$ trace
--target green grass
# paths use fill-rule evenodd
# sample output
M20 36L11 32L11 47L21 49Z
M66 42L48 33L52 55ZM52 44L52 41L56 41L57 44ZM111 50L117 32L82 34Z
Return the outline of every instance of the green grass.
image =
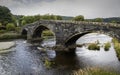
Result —
M110 42L106 42L108 43L105 43L104 50L107 51L109 50L111 46Z
M120 61L120 44L119 40L115 39L112 39L114 46L114 48L116 52L118 58Z
M24 36L19 35L21 34L10 32L6 32L8 33L4 33L0 34L0 40L4 40L15 39L24 38Z
M100 45L99 47L97 43L91 43L88 47L89 50L100 50Z
M114 73L116 72L111 72L107 71L97 68L87 68L83 69L80 69L76 71L73 71L73 74L70 75L120 75L120 74Z
M47 69L53 68L52 67L56 64L52 61L50 61L47 59L46 58L44 64Z

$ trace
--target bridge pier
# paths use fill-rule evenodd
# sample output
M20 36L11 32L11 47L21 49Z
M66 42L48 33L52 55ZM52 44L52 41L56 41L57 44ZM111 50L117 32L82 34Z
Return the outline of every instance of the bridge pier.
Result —
M32 36L29 34L27 34L27 42L30 43L31 43L32 40Z
M76 50L76 49L75 45L74 47L70 46L72 47L67 47L63 45L57 45L53 47L53 51L54 49L56 53L56 55L60 55L65 54L66 56L66 54L70 55L74 55Z

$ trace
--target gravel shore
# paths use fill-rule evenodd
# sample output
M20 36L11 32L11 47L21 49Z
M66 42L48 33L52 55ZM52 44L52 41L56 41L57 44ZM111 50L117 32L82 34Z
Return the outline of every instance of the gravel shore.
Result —
M5 50L10 48L14 46L15 44L15 42L0 42L0 50Z

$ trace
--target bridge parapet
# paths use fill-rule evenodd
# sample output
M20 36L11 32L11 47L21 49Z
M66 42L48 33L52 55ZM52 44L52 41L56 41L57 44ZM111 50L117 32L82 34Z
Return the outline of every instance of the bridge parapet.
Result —
M62 20L40 20L33 23L29 24L28 24L22 27L24 28L34 25L36 25L36 23L47 24L52 24L59 23L68 24L73 23L71 24L76 24L81 25L79 24L86 25L100 25L101 27L101 25L105 26L109 26L118 27L120 28L120 24L111 23L101 22L92 22L80 21L76 21Z
M90 24L95 25L105 25L117 27L120 27L120 24L113 23L101 22L90 22L82 21L78 21L66 20L41 20L38 22L43 23L66 23L70 24L68 23L79 24L88 24L92 25Z

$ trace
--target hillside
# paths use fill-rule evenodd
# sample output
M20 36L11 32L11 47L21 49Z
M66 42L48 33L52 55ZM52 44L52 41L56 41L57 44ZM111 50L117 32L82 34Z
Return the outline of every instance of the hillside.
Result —
M120 17L112 17L110 18L103 18L103 21L106 22L110 22L114 21L118 23L120 23Z
M68 16L61 16L63 20L72 20L73 18L74 17Z

